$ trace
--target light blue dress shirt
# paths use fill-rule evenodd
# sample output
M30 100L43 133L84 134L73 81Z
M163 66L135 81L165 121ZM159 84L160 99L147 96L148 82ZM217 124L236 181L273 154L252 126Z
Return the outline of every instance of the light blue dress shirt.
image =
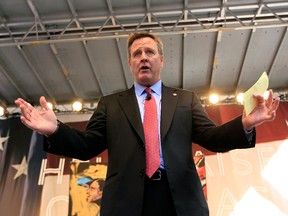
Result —
M162 89L162 82L160 79L157 83L150 87L152 90L153 97L155 98L157 107L158 119L158 133L160 145L160 150L159 148L160 154L160 168L162 169L166 168L164 166L164 162L163 158L161 142L160 130L161 120L161 109ZM143 123L144 115L144 107L145 99L147 95L146 91L145 93L146 86L139 85L138 83L134 82L134 88L135 94L137 98L139 108L141 116L142 123ZM249 131L245 131L247 139L251 142L253 138L253 130Z
M160 154L160 168L164 169L164 162L162 153L161 140L160 132L161 118L161 108L162 88L162 82L160 79L157 83L150 87L152 91L152 94L156 101L158 118L158 133L160 144L160 150L159 148ZM137 98L139 108L141 116L142 123L143 123L144 115L144 107L145 99L147 95L146 91L145 93L146 86L139 85L138 83L134 82L134 86L135 94Z

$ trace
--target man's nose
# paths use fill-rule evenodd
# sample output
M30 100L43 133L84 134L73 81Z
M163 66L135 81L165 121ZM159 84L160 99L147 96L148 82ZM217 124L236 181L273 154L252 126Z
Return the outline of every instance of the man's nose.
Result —
M143 52L141 56L141 61L144 62L148 61L148 55L147 57L146 53Z

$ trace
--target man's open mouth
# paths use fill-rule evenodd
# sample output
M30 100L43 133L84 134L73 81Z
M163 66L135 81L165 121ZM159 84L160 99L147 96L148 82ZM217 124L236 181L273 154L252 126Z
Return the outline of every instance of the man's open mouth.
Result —
M141 66L140 70L145 70L143 71L147 70L150 70L150 67L146 66Z

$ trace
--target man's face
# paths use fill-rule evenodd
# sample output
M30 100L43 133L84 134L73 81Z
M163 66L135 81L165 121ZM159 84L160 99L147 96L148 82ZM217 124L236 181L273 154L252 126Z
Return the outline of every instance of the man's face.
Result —
M152 38L147 37L141 38L134 41L130 48L130 52L131 56L128 62L130 67L130 70L134 76L134 80L141 85L146 86L150 86L154 84L160 80L160 73L163 67L164 59L163 55L160 55L157 48L157 44Z
M90 184L89 188L86 193L86 201L89 202L94 202L102 198L102 190L101 192L100 187L98 181L95 181Z

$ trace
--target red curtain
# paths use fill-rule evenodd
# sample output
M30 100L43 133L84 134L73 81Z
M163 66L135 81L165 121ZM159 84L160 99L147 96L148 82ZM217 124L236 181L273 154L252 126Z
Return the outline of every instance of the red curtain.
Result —
M256 127L256 142L261 143L279 140L288 139L288 102L281 102L277 111L275 120L271 122L267 122ZM243 112L243 105L212 105L214 106L209 106L205 108L210 118L214 121L216 125L222 124L242 114ZM193 152L200 150L206 155L215 154L197 145L194 146Z

